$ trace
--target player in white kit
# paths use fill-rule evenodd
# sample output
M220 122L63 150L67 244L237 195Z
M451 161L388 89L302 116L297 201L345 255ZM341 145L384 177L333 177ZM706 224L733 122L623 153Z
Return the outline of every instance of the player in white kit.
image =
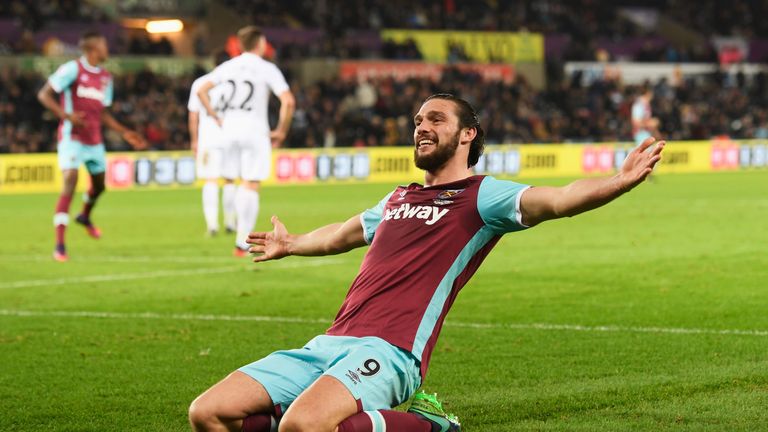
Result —
M235 256L246 256L249 246L246 242L249 232L253 229L258 215L260 183L270 175L272 146L279 146L284 141L289 130L295 106L295 99L282 73L274 64L264 60L261 56L266 46L266 39L258 27L248 25L237 33L244 53L218 66L201 86L197 93L205 110L221 128L221 134L225 142L224 169L227 174L242 179L235 193L235 207L237 222ZM278 124L271 132L268 120L269 91L278 97L281 103ZM224 117L220 116L211 102L210 91L215 87L222 87Z
M203 84L210 79L210 73L198 78L192 83L188 105L188 123L192 150L195 154L197 178L204 179L205 183L202 190L202 197L203 211L207 227L207 231L210 236L216 235L219 230L219 180L224 178L224 184L222 188L222 203L226 233L235 232L235 176L228 175L224 168L224 160L225 144L219 127L215 120L206 112L199 99L197 92ZM223 117L223 87L213 89L210 93L214 109L219 117ZM226 53L222 51L215 56L215 61L217 66L229 59Z

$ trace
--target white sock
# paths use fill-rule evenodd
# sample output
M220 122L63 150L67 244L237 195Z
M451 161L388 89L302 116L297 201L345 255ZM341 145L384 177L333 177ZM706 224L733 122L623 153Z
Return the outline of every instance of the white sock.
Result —
M234 230L236 229L236 220L235 199L237 186L233 183L225 183L222 189L222 202L224 221L225 227Z
M209 181L204 184L202 192L203 211L208 231L219 230L218 217L218 198L219 191L218 184L214 181Z
M237 188L235 199L235 205L237 216L237 224L236 245L244 249L250 247L246 242L248 235L254 227L257 219L259 208L259 193L240 184Z

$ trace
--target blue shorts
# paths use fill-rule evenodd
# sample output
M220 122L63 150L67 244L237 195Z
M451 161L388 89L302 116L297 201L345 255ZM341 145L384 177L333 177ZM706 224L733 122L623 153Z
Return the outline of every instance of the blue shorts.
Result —
M78 169L84 163L89 173L94 175L102 173L106 171L106 152L103 144L91 145L86 145L74 140L65 139L60 141L57 146L58 158L58 162L61 170Z
M408 400L421 385L420 364L411 354L377 337L358 337L321 335L314 338L300 349L277 351L264 358L238 369L263 385L271 398L278 415L282 415L299 395L320 377L325 375L334 377L344 384L357 401L359 410L367 411L392 408Z

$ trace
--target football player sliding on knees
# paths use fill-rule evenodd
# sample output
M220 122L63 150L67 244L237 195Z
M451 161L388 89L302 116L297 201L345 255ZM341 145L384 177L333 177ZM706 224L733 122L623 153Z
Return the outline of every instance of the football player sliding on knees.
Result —
M424 183L398 186L372 207L338 223L327 225L305 234L292 234L277 217L272 217L273 231L251 233L247 239L256 263L293 256L331 255L370 245L358 272L330 328L300 349L278 351L237 370L199 396L190 407L190 422L196 431L224 430L254 432L374 432L383 430L417 432L454 432L462 430L457 417L447 413L434 395L418 391L428 371L431 357L444 320L458 294L504 234L518 232L552 219L573 216L607 204L643 182L660 159L665 144L650 138L629 154L622 168L613 176L578 180L562 187L537 187L475 174L471 171L484 150L484 132L473 107L466 101L449 94L436 94L425 100L414 117L414 164L425 172ZM404 412L391 409L410 400L410 407Z

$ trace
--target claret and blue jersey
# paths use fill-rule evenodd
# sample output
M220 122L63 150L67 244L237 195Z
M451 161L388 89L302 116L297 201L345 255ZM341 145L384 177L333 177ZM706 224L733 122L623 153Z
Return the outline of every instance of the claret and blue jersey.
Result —
M361 267L333 324L326 334L344 336L376 336L411 353L421 364L422 377L426 373L430 357L444 320L458 293L471 277L503 234L525 229L520 210L520 197L529 186L488 176L474 176L452 183L426 187L418 184L399 187L361 215L365 238L370 245Z
M81 112L84 117L84 126L74 127L70 121L62 120L59 127L59 142L76 141L85 145L97 145L102 143L101 126L101 114L104 108L112 105L113 95L113 82L111 74L101 67L90 65L85 58L81 57L80 59L70 61L60 66L48 79L49 84L60 96L61 103L66 113Z

